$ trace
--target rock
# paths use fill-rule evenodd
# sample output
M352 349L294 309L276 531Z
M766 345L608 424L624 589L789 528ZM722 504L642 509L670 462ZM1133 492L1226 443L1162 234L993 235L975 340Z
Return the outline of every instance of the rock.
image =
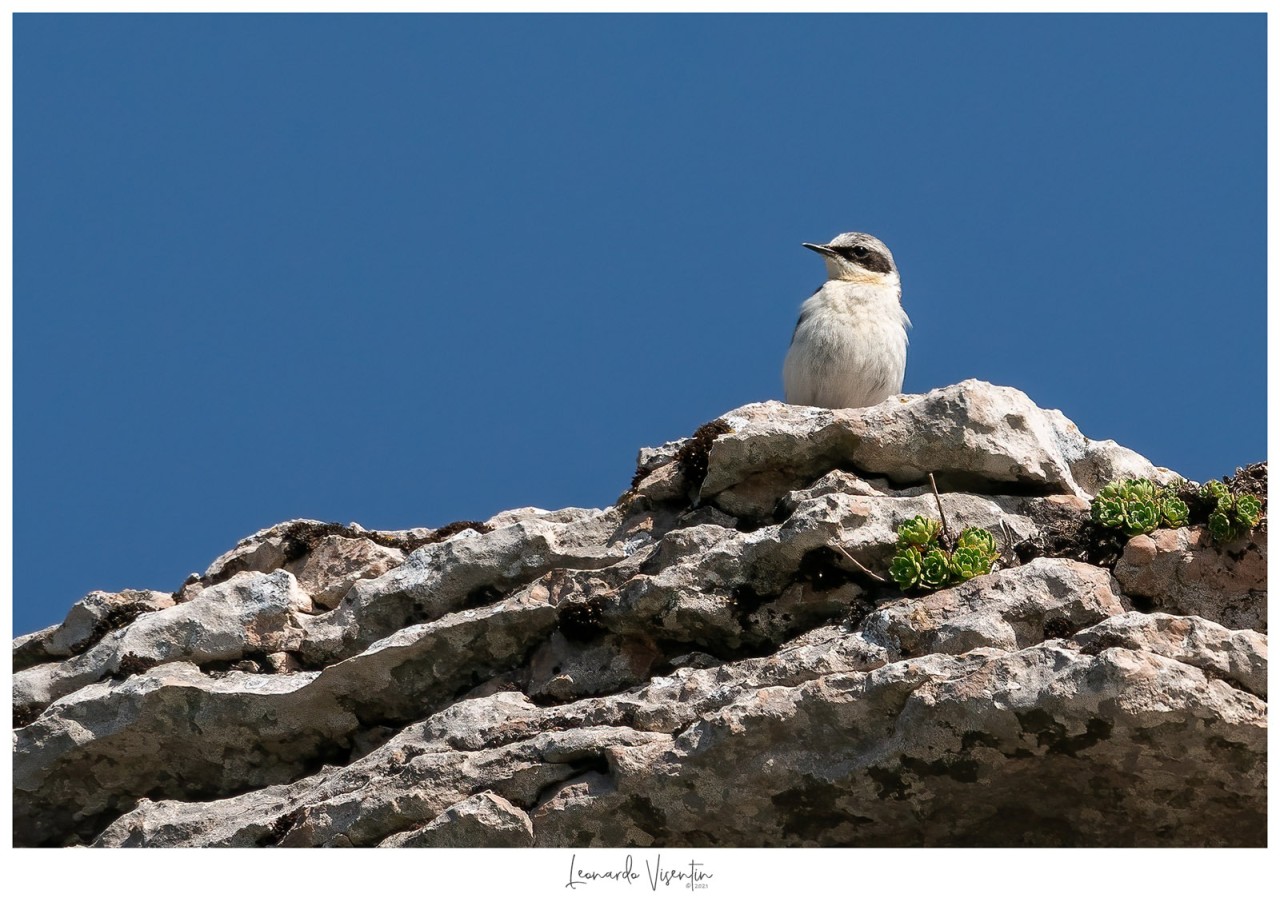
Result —
M625 557L625 547L611 541L620 519L614 511L578 510L566 520L528 518L481 534L468 529L443 541L415 550L403 564L376 578L357 582L329 618L313 623L304 653L321 662L352 654L388 634L417 622L429 621L462 608L496 600L505 592L556 568L588 569L606 566Z
M680 450L687 441L686 437L664 443L661 447L644 447L638 450L637 457L637 474L646 474L675 460Z
M327 608L341 598L341 582L375 576L402 561L408 552L446 539L462 531L482 532L492 528L483 523L471 521L458 522L436 529L424 528L396 531L369 531L354 523L345 525L298 518L264 529L243 540L212 563L203 575L193 575L183 587L181 598L247 570L267 573L286 568L309 587L322 581L324 585L318 605Z
M449 807L445 812L420 829L390 836L380 843L380 847L439 847L462 848L483 844L488 847L503 848L530 847L534 840L532 824L525 812L493 792L485 791Z
M1111 587L1112 579L1104 570L1070 560L1041 558L1022 566L979 577L927 596L904 599L881 606L863 620L858 630L867 641L884 647L892 658L906 658L937 653L960 655L980 647L1013 650L1037 645L1048 639L1065 636L1126 611Z
M324 521L296 520L286 522L264 529L241 541L234 547L213 561L201 577L201 581L206 584L219 582L241 572L250 571L269 573L282 567L297 550L287 546L294 532L304 527L324 527Z
M678 500L686 494L686 479L676 463L668 463L650 473L637 483L634 489L635 493L657 503L665 503Z
M774 401L747 406L721 417L734 430L713 443L701 495L710 497L753 478L778 478L777 460L785 460L784 470L796 483L833 468L847 466L900 483L919 483L932 471L940 484L957 488L1035 490L1044 495L1058 492L1090 496L1113 478L1155 476L1163 482L1171 476L1133 452L1108 441L1089 441L1060 411L1039 409L1020 391L970 380L925 394L900 396L866 409L836 410L791 406Z
M42 665L15 673L14 700L17 705L42 707L89 684L111 676L124 677L176 659L197 664L238 661L250 654L295 650L301 646L303 634L299 616L311 609L310 598L300 591L292 575L280 570L270 575L245 572L205 590L188 602L139 614L128 625L108 633L86 651L63 662Z
M1262 634L1249 630L1230 630L1216 623L1196 617L1183 617L1160 613L1147 614L1132 612L1107 619L1077 633L1071 640L1087 654L1097 654L1106 649L1116 647L1149 652L1199 668L1211 677L1267 700L1267 639Z
M1143 610L1156 610L1203 617L1220 623L1229 628L1267 631L1267 563L1266 530L1255 531L1252 538L1221 547L1214 545L1204 527L1164 529L1130 539L1115 569L1115 575L1126 594L1146 600Z
M501 696L461 704L471 712L432 729L414 724L376 751L344 767L325 770L290 783L211 802L152 801L119 818L94 843L103 846L152 845L196 845L245 846L276 843L282 846L371 845L429 824L472 795L487 790L476 783L492 782L488 789L514 806L532 806L546 787L576 774L611 746L653 741L654 735L607 727L589 727L574 733L575 745L558 733L541 733L527 739L478 746L473 752L454 750L448 744L457 727L484 726L505 703ZM468 827L479 828L480 815L463 813L472 820L441 820L439 828L460 837ZM507 842L512 835L505 831L497 840Z
M609 693L645 681L649 672L662 656L657 647L647 640L612 636L586 644L571 642L558 629L535 653L532 659L527 694L536 699L551 699L563 701L584 696Z
M324 536L305 556L283 564L284 569L295 575L301 588L309 593L315 605L326 610L334 607L357 581L377 577L404 562L406 554L399 550L385 547L366 539L356 539L335 535Z
M296 656L288 652L277 652L266 655L266 659L269 669L276 673L294 673L303 669L302 664Z
M53 657L46 649L45 642L51 635L57 631L59 625L54 624L35 632L19 636L13 640L12 659L12 664L15 671L49 660Z
M171 594L145 590L126 590L120 593L92 592L74 604L62 623L45 629L21 642L16 640L14 650L14 666L16 671L44 661L69 657L80 653L93 646L107 634L130 623L142 614L171 607L175 604Z
M1112 647L1095 654L1070 649L1058 641L1012 652L993 650L899 661L868 671L820 674L767 658L696 671L633 692L540 709L511 692L460 703L399 735L365 759L285 785L212 802L151 802L115 820L97 842L104 845L250 845L292 813L282 844L394 844L476 792L488 790L526 808L537 845L931 845L1258 844L1265 827L1265 804L1253 798L1265 791L1265 706L1258 698L1153 652ZM507 844L511 816L491 838L476 812L448 828L476 844ZM1179 786L1194 769L1193 787Z
M598 517L598 511L594 509L572 508L549 510L528 506L499 512L484 522L487 529L494 530L514 524L531 521L559 524L578 524Z
M59 625L14 641L14 840L16 845L340 847L1045 846L1258 846L1266 844L1265 529L1219 550L1194 527L1124 541L1090 523L1088 495L1113 476L1173 476L1113 443L1086 440L1059 412L1039 410L1019 391L970 382L857 410L822 410L765 403L737 409L688 438L640 454L636 481L609 510L516 508L484 520L395 532L311 521L289 521L246 539L171 597L157 593L91 594ZM936 516L939 501L952 530L979 525L994 532L1003 551L993 572L940 591L904 594L884 579L902 522L915 515ZM1249 467L1249 489L1265 493L1265 466Z
M214 678L188 663L158 665L115 686L96 682L53 704L35 721L19 731L15 750L23 763L15 763L15 823L38 833L53 825L74 826L76 819L113 810L120 792L188 798L212 791L239 791L294 779L324 758L349 752L356 734L366 726L408 722L439 706L473 683L516 665L554 626L554 611L536 598L516 597L486 609L465 611L398 632L360 654L320 671L281 676L232 672Z

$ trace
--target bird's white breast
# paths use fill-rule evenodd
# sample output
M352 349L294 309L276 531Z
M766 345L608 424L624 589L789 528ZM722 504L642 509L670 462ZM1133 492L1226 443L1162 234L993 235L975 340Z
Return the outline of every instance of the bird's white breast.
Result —
M783 374L785 398L788 403L835 408L852 408L873 405L901 391L905 371L908 317L899 302L900 288L895 284L876 285L843 281L829 281L802 305L800 320L785 360Z

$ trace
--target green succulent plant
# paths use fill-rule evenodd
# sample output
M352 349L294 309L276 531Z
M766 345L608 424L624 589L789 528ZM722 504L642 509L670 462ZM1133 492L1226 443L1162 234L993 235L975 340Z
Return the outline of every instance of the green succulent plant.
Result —
M1111 529L1122 529L1126 526L1125 505L1121 498L1117 496L1104 495L1100 492L1093 502L1092 511L1093 520L1102 526Z
M1093 520L1104 527L1121 530L1129 537L1150 532L1161 526L1173 528L1187 526L1192 520L1192 510L1179 494L1189 495L1190 485L1182 479L1162 488L1148 479L1124 479L1106 485L1094 499L1091 512ZM1202 485L1198 491L1197 515L1206 514L1204 506L1208 505L1207 518L1196 517L1197 522L1204 521L1213 540L1220 543L1228 542L1246 534L1258 525L1262 517L1262 503L1256 496L1235 493L1224 482L1213 480Z
M936 544L938 537L941 532L941 521L920 515L916 515L898 527L898 547L915 546L923 551Z
M1160 487L1148 479L1131 478L1114 482L1103 487L1093 501L1091 513L1094 521L1106 528L1122 530L1128 536L1150 533L1161 526L1172 527L1185 526L1189 516L1189 508L1177 495L1176 486Z
M1189 509L1185 502L1175 495L1167 494L1160 501L1160 513L1163 524L1167 527L1174 528L1186 526L1189 519Z
M1150 533L1159 527L1161 520L1159 506L1155 500L1142 499L1130 502L1126 510L1126 524L1124 528L1127 534L1133 535Z
M889 572L891 577L900 589L905 591L918 585L920 581L921 567L921 556L919 551L913 547L909 546L896 553L891 562Z
M968 527L961 531L956 543L956 551L965 550L974 550L985 561L988 568L1000 555L994 535L984 528L974 527Z
M1260 500L1254 496L1245 494L1237 496L1235 505L1236 519L1242 526L1252 530L1259 522L1261 518L1262 508Z
M992 557L979 548L959 547L951 554L950 565L950 571L953 581L962 582L989 572L993 561Z
M1224 500L1229 500L1231 495L1230 491L1226 485L1220 481L1216 480L1212 480L1205 483L1201 486L1200 493L1202 497L1213 501L1220 502Z
M941 521L917 515L900 525L898 531L897 551L890 563L889 573L894 582L904 591L913 588L935 589L961 582L989 572L999 555L995 537L984 528L972 527L964 529L956 540L955 551L949 552L938 544L942 529Z
M1209 532L1214 541L1220 543L1230 542L1247 534L1257 527L1262 517L1262 503L1255 495L1234 493L1222 481L1212 480L1200 486L1200 498L1214 503L1214 509L1209 515L1207 524Z
M920 584L928 588L937 589L947 585L951 580L951 559L947 552L940 548L934 548L925 553L921 561Z
M1215 511L1208 516L1208 529L1213 540L1219 543L1229 542L1233 537L1233 529L1231 520L1229 515L1220 511Z
M1153 481L1146 478L1132 478L1124 481L1123 493L1130 498L1140 498L1155 499L1160 491Z

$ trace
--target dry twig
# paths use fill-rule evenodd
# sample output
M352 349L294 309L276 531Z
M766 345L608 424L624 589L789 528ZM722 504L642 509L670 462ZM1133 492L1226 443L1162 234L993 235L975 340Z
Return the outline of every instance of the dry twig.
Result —
M947 541L946 549L951 550L955 548L955 540L950 530L933 473L929 471L929 479L941 520L942 529Z
M999 559L1003 562L1007 556L1010 565L1017 558L1014 548L1014 535L1008 523L1002 520L1000 524L1005 541L1005 550Z
M849 553L837 542L833 547L836 551L865 574L882 583L888 582L885 578L873 572L867 568Z

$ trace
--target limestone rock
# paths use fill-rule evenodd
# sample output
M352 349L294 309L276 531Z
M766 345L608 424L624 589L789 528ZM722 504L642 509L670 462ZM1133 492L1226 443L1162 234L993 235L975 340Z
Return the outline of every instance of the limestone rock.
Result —
M641 452L634 485L608 510L518 508L481 521L393 532L312 521L288 521L247 538L172 596L165 593L90 594L58 625L14 641L14 835L15 845L340 847L587 846L1256 846L1266 844L1266 527L1234 546L1212 547L1196 526L1121 542L1090 527L1087 496L1117 476L1172 476L1121 446L1085 439L1060 412L1037 409L1021 392L970 381L920 396L897 397L870 409L830 410L761 403L732 411L694 438ZM936 516L939 501L951 527L986 526L1003 549L993 572L941 591L904 594L884 579L901 523L915 515Z
M671 744L656 743L614 753L607 773L568 781L530 813L539 845L659 844L664 845L948 845L1259 844L1266 814L1253 796L1264 787L1265 706L1258 699L1206 678L1196 669L1151 654L1113 649L1093 657L1043 645L1013 653L937 655L887 665L872 672L828 675L796 686L753 689L678 733ZM1196 785L1180 789L1178 802L1168 803L1166 790L1194 769Z
M356 581L377 577L404 562L405 553L397 549L385 547L366 539L356 539L335 535L325 537L303 557L283 564L284 569L294 574L301 588L310 595L315 606L326 610L335 607Z
M35 632L19 636L14 639L12 645L12 661L13 669L17 670L37 664L52 658L45 647L45 641L57 631L59 625L54 624Z
M1086 653L1097 654L1107 648L1117 647L1151 652L1201 669L1211 676L1265 700L1267 696L1267 641L1265 635L1249 630L1231 630L1199 617L1185 617L1159 613L1147 614L1132 612L1107 619L1077 633L1070 639Z
M785 677L777 664L743 662L627 694L538 709L510 692L462 703L410 728L367 758L289 784L212 802L152 802L124 815L107 828L98 845L251 845L282 829L281 845L394 844L478 791L491 790L527 813L537 845L953 845L1258 844L1265 829L1265 805L1253 798L1265 789L1265 705L1259 698L1154 652L1113 647L1094 653L1074 651L1058 641L1012 652L993 650L899 661L868 671ZM634 729L628 724L663 723L671 733ZM477 835L480 844L506 844L507 835ZM642 706L659 716L641 718Z
M297 520L281 523L262 530L243 540L212 562L201 577L203 583L216 583L238 573L249 571L269 573L282 567L293 553L289 545L292 533L305 526L323 527L323 521Z
M81 653L101 640L105 635L130 623L142 614L170 607L175 604L171 594L146 590L126 590L119 593L93 591L74 604L62 623L43 630L24 639L15 640L14 655L14 669L18 670L45 661L64 658Z
M327 619L313 623L303 652L318 660L329 660L353 653L400 628L499 598L505 590L557 568L587 569L606 566L625 557L626 548L610 540L619 522L615 512L585 510L564 520L525 519L482 534L469 530L412 552L405 563L376 578L358 581Z
M440 847L463 848L479 844L500 848L528 847L533 845L534 837L531 821L525 812L497 794L485 791L449 807L446 811L423 827L406 833L392 835L380 843L380 847Z
M1023 392L971 380L925 394L898 396L866 409L838 410L791 406L775 401L746 406L721 417L734 431L714 441L701 494L711 496L754 477L775 477L781 460L785 471L800 480L845 464L899 483L919 482L932 471L940 482L963 488L997 488L1004 486L1090 496L1109 481L1120 477L1169 476L1135 453L1110 441L1090 441L1059 411L1038 409Z
M913 657L938 653L960 655L977 648L1020 649L1068 634L1125 612L1121 599L1111 589L1112 578L1104 570L1069 560L1041 558L1022 566L980 577L920 598L908 598L882 605L862 621L860 631L866 640L885 647L892 657Z
M124 627L110 632L89 648L66 661L42 665L17 672L14 679L14 704L29 708L41 706L106 677L125 677L171 661L181 660L199 664L235 661L255 653L261 654L298 649L304 636L298 617L311 609L310 600L287 572L279 571L270 575L246 571L204 591L191 601L140 614Z
M214 561L202 575L192 575L178 595L183 601L207 586L221 582L238 573L249 571L268 573L286 568L310 589L324 583L317 605L330 608L341 596L341 582L374 576L401 562L407 553L466 530L481 531L491 528L481 522L458 522L438 529L424 528L396 531L370 531L354 523L346 525L303 519L297 519L266 528L241 541Z
M646 680L649 672L662 655L657 646L646 640L613 636L584 643L569 641L558 628L534 655L531 661L527 694L536 699L550 699L563 701L584 696L613 692Z
M515 597L485 609L466 611L402 630L351 658L318 671L281 676L232 672L213 677L187 662L165 664L129 677L118 685L95 682L54 703L32 723L16 733L15 824L39 834L60 826L79 833L79 821L114 811L124 795L164 793L181 799L210 792L235 792L295 779L321 758L351 754L357 733L373 724L404 723L443 705L469 685L515 665L548 634L556 619L550 607L534 598Z
M1256 531L1251 538L1221 547L1214 545L1206 529L1197 527L1158 531L1129 539L1114 574L1127 594L1147 600L1150 609L1208 618L1233 629L1246 628L1267 632L1267 547L1265 530Z

